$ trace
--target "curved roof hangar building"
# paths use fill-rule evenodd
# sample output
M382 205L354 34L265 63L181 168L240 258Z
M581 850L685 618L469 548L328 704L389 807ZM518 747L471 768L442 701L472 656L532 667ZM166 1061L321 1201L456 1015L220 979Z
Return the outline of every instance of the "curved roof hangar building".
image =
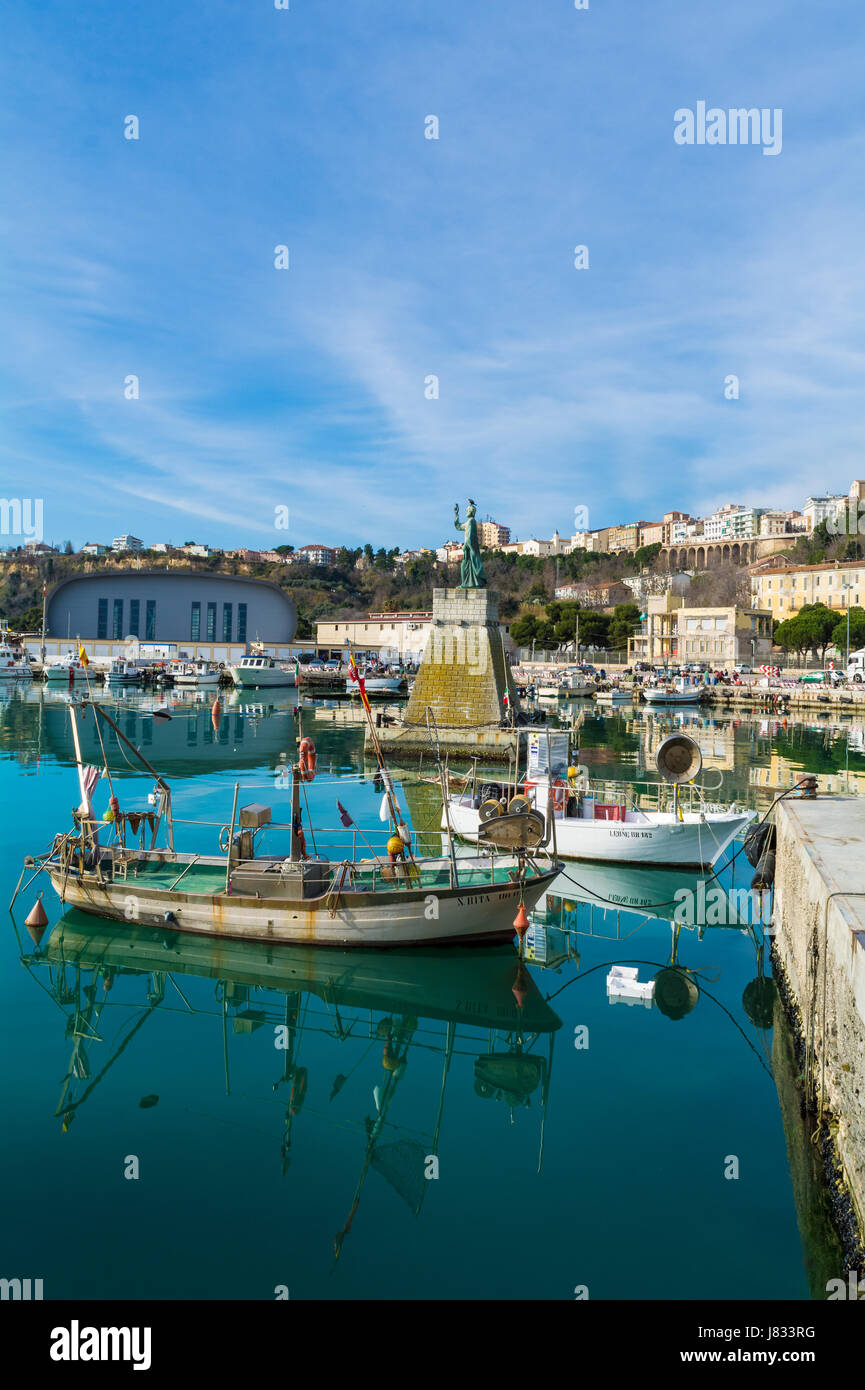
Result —
M298 626L294 601L274 583L250 577L191 570L107 569L84 575L74 575L58 583L47 597L46 630L52 637L118 641L132 635L146 641L243 645L257 639L271 643L291 642Z

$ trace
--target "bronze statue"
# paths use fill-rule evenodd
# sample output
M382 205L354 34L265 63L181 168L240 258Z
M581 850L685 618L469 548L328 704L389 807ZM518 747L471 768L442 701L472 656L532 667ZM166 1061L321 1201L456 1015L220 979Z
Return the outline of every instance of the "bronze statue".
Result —
M455 504L455 529L463 531L465 536L463 550L460 587L474 589L486 587L487 580L483 567L478 540L477 525L475 519L476 505L472 499L468 499L466 521L462 523L459 517L459 504Z

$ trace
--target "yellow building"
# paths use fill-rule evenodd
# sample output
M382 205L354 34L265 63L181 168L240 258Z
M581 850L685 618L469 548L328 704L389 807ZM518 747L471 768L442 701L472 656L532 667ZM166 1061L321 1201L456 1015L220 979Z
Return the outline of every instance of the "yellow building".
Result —
M843 612L849 607L865 606L865 560L807 565L794 565L788 562L776 562L763 568L751 570L751 597L755 607L770 611L775 622L793 617L806 604L820 603Z

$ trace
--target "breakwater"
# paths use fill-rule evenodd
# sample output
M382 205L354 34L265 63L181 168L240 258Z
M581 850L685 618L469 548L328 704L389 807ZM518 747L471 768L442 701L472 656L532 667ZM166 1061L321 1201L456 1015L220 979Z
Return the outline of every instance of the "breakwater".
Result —
M855 798L828 797L781 802L778 806L773 960L796 1036L801 1070L801 1101L826 1170L833 1176L834 1202L848 1260L861 1266L865 1244L865 803Z

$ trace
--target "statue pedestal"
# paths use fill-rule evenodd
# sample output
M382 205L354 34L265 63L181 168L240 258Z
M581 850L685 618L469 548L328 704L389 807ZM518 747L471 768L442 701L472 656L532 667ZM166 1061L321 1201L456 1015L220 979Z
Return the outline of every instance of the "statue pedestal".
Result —
M432 624L420 668L401 725L381 729L381 742L389 749L430 750L427 715L438 729L442 749L487 757L507 757L516 743L516 733L509 727L511 716L519 711L519 699L505 655L498 611L498 594L488 589L436 589L433 594Z

